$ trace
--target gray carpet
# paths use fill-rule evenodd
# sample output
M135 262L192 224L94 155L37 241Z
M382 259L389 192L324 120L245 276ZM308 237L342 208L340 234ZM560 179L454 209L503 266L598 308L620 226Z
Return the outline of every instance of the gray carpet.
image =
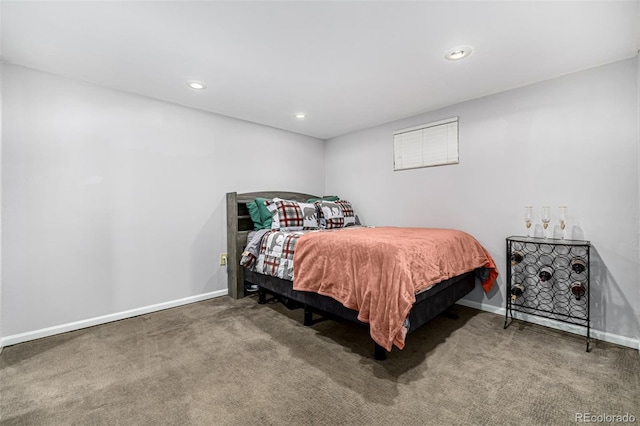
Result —
M591 353L585 353L581 337L518 321L503 331L503 317L460 306L453 307L456 317L442 315L408 337L406 350L394 349L383 363L372 359L372 345L366 329L354 324L326 321L307 328L302 325L302 311L290 311L278 304L259 305L250 297L239 301L224 297L5 348L0 357L0 423L39 425L259 425L528 425L575 424L575 413L608 414L633 414L640 423L640 358L638 351L595 340Z

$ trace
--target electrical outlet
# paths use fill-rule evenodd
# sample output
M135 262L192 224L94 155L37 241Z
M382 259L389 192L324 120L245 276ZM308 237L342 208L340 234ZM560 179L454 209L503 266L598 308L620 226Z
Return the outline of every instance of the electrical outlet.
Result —
M227 265L227 253L223 253L221 254L220 255L220 265Z

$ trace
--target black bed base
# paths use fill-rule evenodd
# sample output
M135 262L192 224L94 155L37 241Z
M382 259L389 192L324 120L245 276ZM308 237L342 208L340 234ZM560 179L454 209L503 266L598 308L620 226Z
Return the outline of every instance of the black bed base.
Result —
M259 285L258 294L258 304L265 304L271 301L276 301L281 303L291 310L302 308L304 309L304 314L303 325L310 326L329 319L339 320L347 319L362 325L368 325L357 319L357 311L352 311L347 309L349 318L341 317L337 315L322 311L309 305L284 297L269 290ZM386 350L374 341L374 359L381 361L386 359ZM351 319L352 313L355 313L355 317ZM314 313L320 317L313 318ZM267 294L271 294L270 298Z
M275 277L259 274L245 269L244 274L245 281L258 286L259 303L264 303L272 299L267 299L267 294L271 294L272 298L282 302L290 309L304 308L304 326L310 326L325 319L344 319L361 324L368 325L357 319L357 311L344 307L341 303L329 297L309 292L300 292L293 289L291 282ZM435 286L417 295L416 300L409 315L410 326L409 333L414 331L429 321L442 313L475 288L475 272L470 272L442 282ZM377 361L386 359L386 349L374 342L374 357ZM313 313L321 316L320 319L313 320Z

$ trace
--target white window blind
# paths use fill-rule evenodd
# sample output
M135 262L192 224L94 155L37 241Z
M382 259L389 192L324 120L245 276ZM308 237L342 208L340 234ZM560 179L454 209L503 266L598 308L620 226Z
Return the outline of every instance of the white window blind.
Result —
M457 164L459 160L458 153L458 116L448 119L402 130L394 131L394 170L400 170L449 164Z

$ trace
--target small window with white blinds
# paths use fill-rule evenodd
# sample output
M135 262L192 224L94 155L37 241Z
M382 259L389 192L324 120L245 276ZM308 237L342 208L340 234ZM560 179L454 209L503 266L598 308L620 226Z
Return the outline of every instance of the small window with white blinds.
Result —
M400 170L459 163L458 150L458 116L448 119L402 130L394 131L394 170Z

